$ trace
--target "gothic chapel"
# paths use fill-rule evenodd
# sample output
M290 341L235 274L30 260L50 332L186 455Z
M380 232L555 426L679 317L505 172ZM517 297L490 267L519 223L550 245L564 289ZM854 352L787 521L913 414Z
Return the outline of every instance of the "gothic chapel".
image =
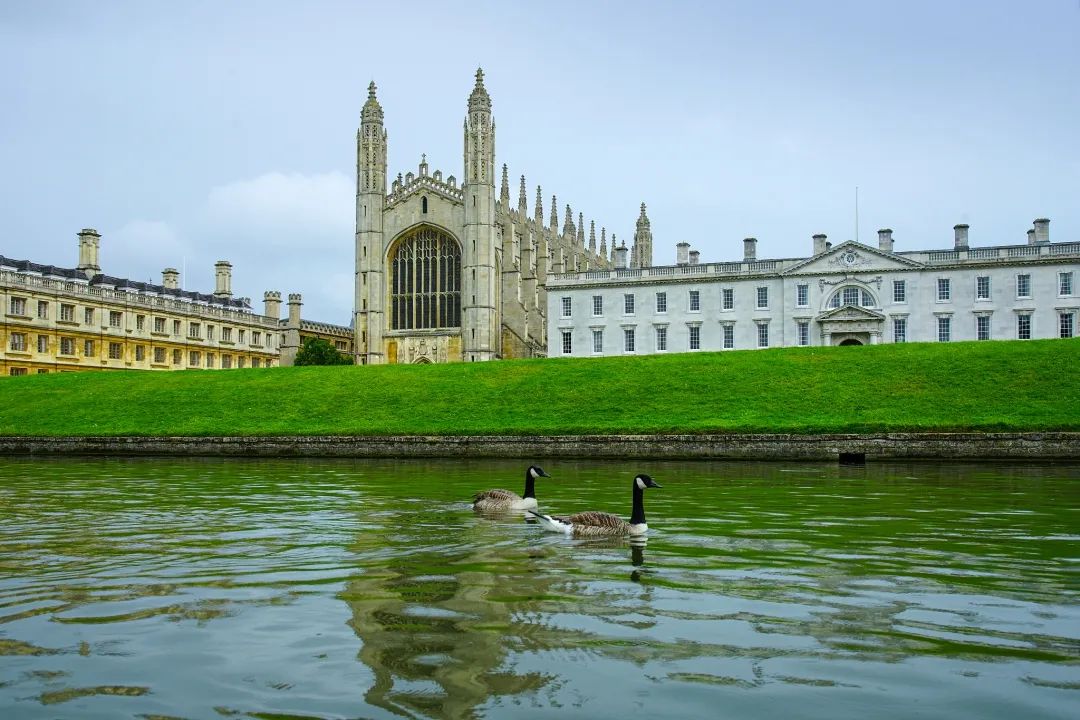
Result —
M500 195L495 190L495 124L481 69L477 71L464 123L464 166L462 182L437 170L432 173L424 156L416 173L398 174L387 191L387 136L374 82L370 84L357 137L355 327L357 356L364 364L472 361L547 356L546 286L549 275L612 268L617 251L613 234L609 253L606 229L601 227L598 247L595 222L590 222L587 239L582 212L575 221L569 204L560 230L555 196L551 198L550 222L545 226L540 186L536 190L532 217L528 214L525 176L521 177L516 207L511 207L507 165L502 166ZM642 203L631 255L634 268L652 265L651 227Z

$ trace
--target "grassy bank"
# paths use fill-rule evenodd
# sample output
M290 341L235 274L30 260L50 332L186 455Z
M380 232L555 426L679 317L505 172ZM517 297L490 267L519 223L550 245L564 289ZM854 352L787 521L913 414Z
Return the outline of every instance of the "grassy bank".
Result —
M854 348L806 348L593 359L560 359L426 366L320 367L169 373L118 372L54 374L0 379L0 435L282 435L694 433L713 432L837 432L1011 430L1080 430L1080 339L1047 341L896 345Z

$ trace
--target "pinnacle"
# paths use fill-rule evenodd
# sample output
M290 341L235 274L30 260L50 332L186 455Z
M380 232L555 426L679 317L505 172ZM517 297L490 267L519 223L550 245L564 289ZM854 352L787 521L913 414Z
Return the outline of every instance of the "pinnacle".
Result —
M481 67L478 67L476 74L476 89L484 89L483 76L483 71Z
M368 100L376 100L376 92L377 86L373 80L369 83L368 90Z

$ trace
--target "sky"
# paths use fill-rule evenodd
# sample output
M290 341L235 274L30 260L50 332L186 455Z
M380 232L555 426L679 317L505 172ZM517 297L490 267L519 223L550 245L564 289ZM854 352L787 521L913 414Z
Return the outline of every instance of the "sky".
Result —
M356 132L370 80L385 111L390 175L416 170L422 152L445 175L462 176L462 123L476 68L482 65L497 127L496 163L510 165L512 203L520 174L526 175L531 214L536 185L542 185L547 215L552 193L565 205L630 243L641 201L646 202L654 236L654 264L673 264L676 242L688 241L705 262L742 259L742 238L757 237L759 259L809 256L814 233L875 244L877 228L891 227L898 251L952 247L953 224L969 223L972 246L1023 243L1034 218L1049 217L1051 241L1080 241L1080 0L904 0L766 0L738 2L423 2L209 2L4 0L0 8L0 256L75 267L78 229L92 226L101 233L100 265L106 274L160 283L162 268L177 267L185 289L212 292L216 259L233 263L233 294L250 297L257 312L265 289L304 295L304 318L347 325L352 311Z

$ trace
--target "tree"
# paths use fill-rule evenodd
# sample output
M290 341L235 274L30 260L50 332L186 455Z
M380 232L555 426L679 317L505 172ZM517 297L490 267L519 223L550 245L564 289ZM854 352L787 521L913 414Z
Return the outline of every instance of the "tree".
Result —
M317 366L340 365L352 365L353 361L350 357L340 352L328 341L318 338L306 338L298 352L294 362L294 366Z

